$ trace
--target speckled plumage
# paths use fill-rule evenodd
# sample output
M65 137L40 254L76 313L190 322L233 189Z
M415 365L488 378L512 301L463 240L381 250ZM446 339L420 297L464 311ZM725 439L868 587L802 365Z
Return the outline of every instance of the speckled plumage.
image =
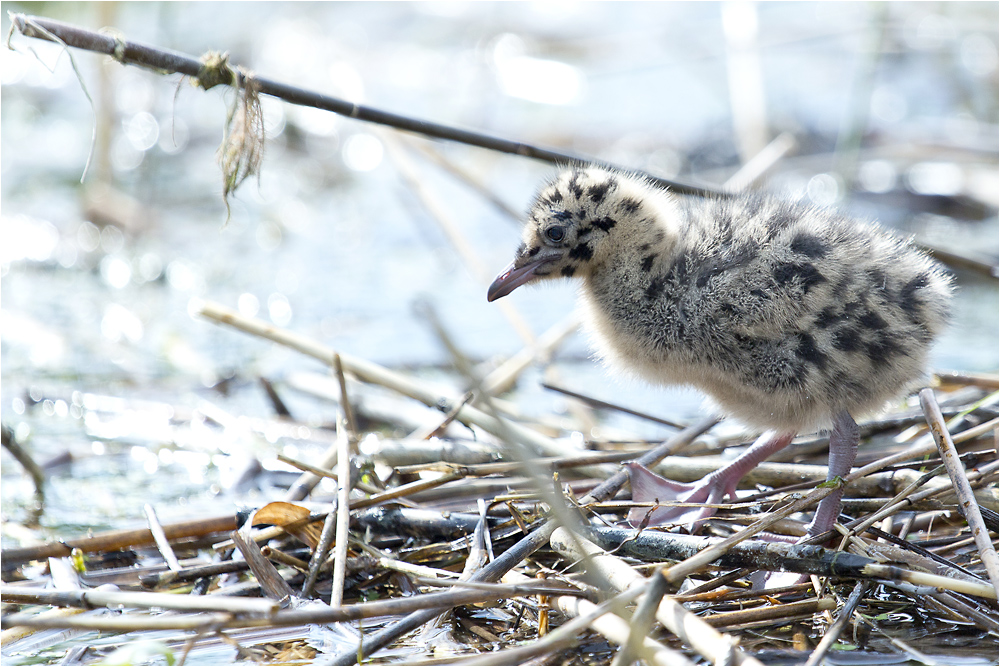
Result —
M726 413L758 428L794 431L826 426L843 409L856 416L874 411L922 379L929 345L946 323L951 287L943 268L910 245L873 224L856 221L827 209L791 203L758 193L706 199L675 196L639 177L590 167L564 171L540 192L532 207L515 260L507 274L533 266L514 286L546 278L573 277L582 279L581 302L599 353L615 368L624 369L658 383L693 385L710 395ZM489 296L500 297L510 278Z
M631 520L701 522L715 511L710 507L735 493L737 483L746 472L789 443L798 431L830 426L829 480L844 478L854 463L859 437L855 417L875 410L922 380L929 348L948 320L951 281L940 265L901 239L871 223L860 222L828 210L754 193L715 198L679 197L635 175L581 167L566 170L542 190L534 202L513 263L490 285L488 300L503 297L521 285L551 278L572 277L582 280L581 303L598 352L611 365L659 383L692 385L709 394L725 413L768 432L738 458L694 484L678 484L630 466L633 492L651 500L707 504L699 510L663 506L647 517L629 515ZM822 500L807 531L815 536L831 528L840 511L841 487Z

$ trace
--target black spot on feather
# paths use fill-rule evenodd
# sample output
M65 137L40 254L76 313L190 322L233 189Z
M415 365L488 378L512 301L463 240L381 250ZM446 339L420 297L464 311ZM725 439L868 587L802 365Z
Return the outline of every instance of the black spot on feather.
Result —
M575 274L576 266L572 265L567 265L561 270L561 274L566 277L571 277Z
M652 254L643 258L641 262L641 267L642 271L647 272L651 272L656 256Z
M801 285L804 292L808 292L811 288L827 280L812 264L799 264L788 262L777 265L773 271L773 277L779 286L786 286L794 282L798 282Z
M884 366L888 364L892 356L900 349L896 342L886 335L882 335L876 340L865 345L865 347L869 358L875 366Z
M861 346L861 339L858 331L850 327L845 326L837 329L833 334L832 340L833 346L839 350L847 352L853 352L859 350Z
M799 233L792 241L790 245L791 249L797 253L803 254L811 258L820 258L826 255L829 251L829 247L820 239L815 236L805 233Z
M582 198L583 194L583 189L579 182L582 172L578 170L574 170L571 175L568 185L569 188L574 197L578 199Z
M645 298L648 300L654 300L660 297L664 290L666 282L666 276L660 276L653 279L650 283L645 291Z
M611 184L610 181L599 184L590 187L588 192L592 201L599 204L605 199Z
M877 330L886 328L888 323L877 313L873 311L866 311L858 320L860 324L870 329Z
M619 210L627 214L632 214L640 207L641 203L635 199L626 197L621 200L618 205Z
M834 307L828 306L821 311L814 321L814 325L822 330L844 321L848 317L843 313L838 313Z
M609 232L617 223L617 221L607 216L598 219L590 221L593 226L605 232Z
M571 249L568 254L570 258L577 259L584 261L587 261L591 259L593 255L593 251L589 244L581 243Z
M928 286L929 278L928 274L922 273L912 279L900 288L899 295L899 306L913 319L919 314L922 303L918 296L918 289Z
M745 244L734 248L719 261L711 270L713 274L720 273L733 269L744 267L757 258L758 254L756 249L750 244Z
M803 360L814 365L822 370L826 366L827 358L816 346L815 341L812 336L806 333L800 333L798 336L798 344L796 350L796 354Z

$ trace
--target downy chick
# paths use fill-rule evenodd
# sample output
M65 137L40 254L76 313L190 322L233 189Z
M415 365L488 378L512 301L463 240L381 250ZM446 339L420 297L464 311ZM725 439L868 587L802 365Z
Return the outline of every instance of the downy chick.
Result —
M860 222L826 209L789 202L755 192L720 198L679 197L639 176L591 167L574 167L563 172L537 195L513 261L489 287L488 300L500 298L522 285L554 278L580 278L580 303L599 355L611 366L659 384L691 385L707 393L725 413L766 432L742 457L691 486L672 483L658 498L714 503L734 494L739 478L804 430L831 428L829 479L844 477L853 465L858 443L857 417L874 411L922 380L929 348L946 323L951 295L951 282L941 266L904 241L873 224ZM840 490L821 502L809 534L828 531L839 514ZM653 519L664 521L687 515L681 510L660 509ZM633 467L632 488L648 482Z

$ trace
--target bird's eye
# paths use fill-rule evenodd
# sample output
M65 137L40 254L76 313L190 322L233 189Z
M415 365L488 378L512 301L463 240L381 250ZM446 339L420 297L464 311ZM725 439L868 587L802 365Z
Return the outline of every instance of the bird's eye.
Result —
M545 230L545 236L551 241L557 243L562 241L565 237L565 228L560 226L554 226Z

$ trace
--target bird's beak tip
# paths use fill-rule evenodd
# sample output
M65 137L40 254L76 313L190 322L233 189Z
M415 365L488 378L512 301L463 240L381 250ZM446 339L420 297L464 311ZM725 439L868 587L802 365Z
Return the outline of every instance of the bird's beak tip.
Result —
M534 269L538 266L534 263L530 263L522 266L518 266L516 261L509 265L497 276L488 289L487 298L489 303L509 294L521 285L531 280L534 274Z
M510 267L498 276L491 284L488 289L487 296L487 301L492 302L510 293L515 288L508 285L511 272Z

